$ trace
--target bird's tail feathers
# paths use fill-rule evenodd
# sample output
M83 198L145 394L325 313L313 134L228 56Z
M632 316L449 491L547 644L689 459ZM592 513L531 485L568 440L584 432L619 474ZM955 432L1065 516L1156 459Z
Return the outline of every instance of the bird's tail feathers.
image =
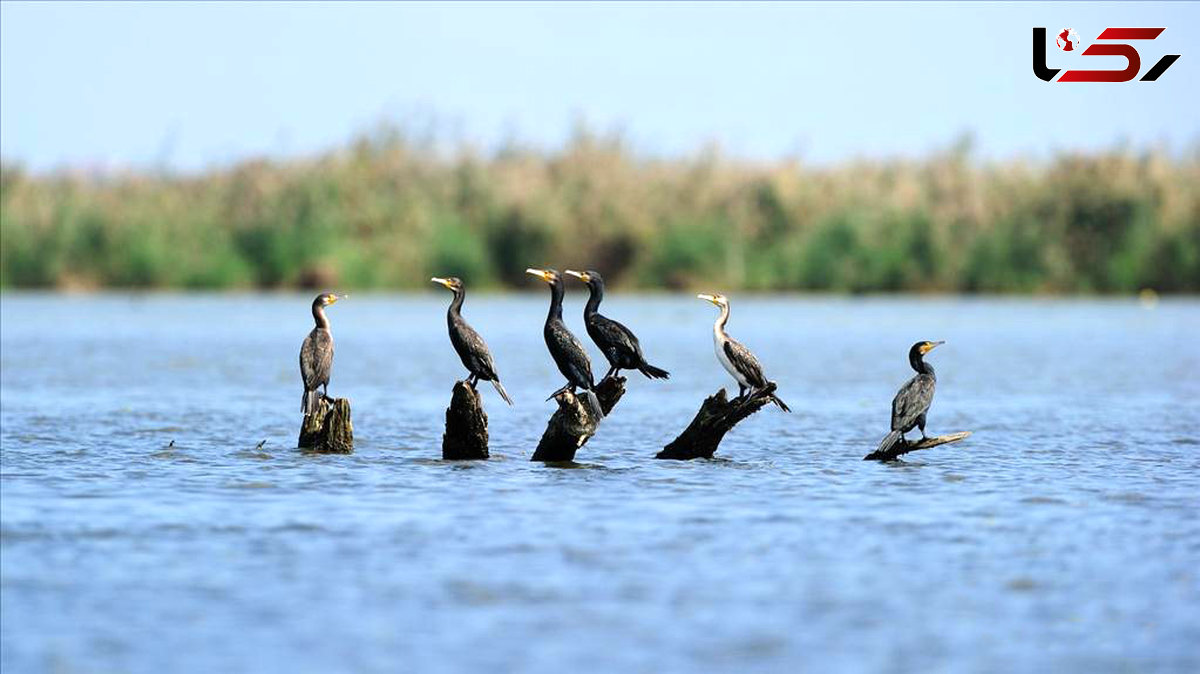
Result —
M320 392L316 390L306 390L302 395L302 411L305 416L314 414L320 409L321 396Z
M512 400L509 396L498 378L491 380L494 387L498 393L507 404L511 406L514 404Z
M902 437L902 433L898 430L893 430L882 440L876 451L878 453L889 451Z
M790 413L791 411L789 407L776 395L772 394L770 397L772 402L779 407L782 411Z
M657 367L656 367L644 362L640 365L638 369L643 375L649 378L664 379L669 379L669 372Z
M601 419L605 417L605 414L599 400L598 396L590 389L585 389L584 393L592 413L597 419Z

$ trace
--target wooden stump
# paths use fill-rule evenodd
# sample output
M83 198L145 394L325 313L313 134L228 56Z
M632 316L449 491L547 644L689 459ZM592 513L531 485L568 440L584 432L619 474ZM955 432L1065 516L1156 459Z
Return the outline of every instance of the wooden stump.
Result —
M909 452L935 447L944 444L960 441L971 435L971 432L960 432L952 434L930 437L913 442L909 442L902 439L895 443L891 447L881 451L878 450L864 457L864 461L868 460L889 461L896 460L900 456Z
M730 402L724 388L706 399L688 427L675 439L656 455L656 459L688 460L698 458L712 458L725 434L741 421L772 401L771 396L776 389L775 382L770 382L767 387L746 398L736 398Z
M471 386L462 381L457 381L453 388L451 404L446 411L446 423L442 443L443 460L476 460L489 458L488 441L487 416L483 408L480 394Z
M593 415L585 401L567 390L554 396L559 408L552 416L531 460L546 462L573 462L576 451L586 443L595 433L600 420ZM607 377L598 384L594 391L605 414L609 414L625 392L626 377Z
M348 400L343 398L333 399L331 404L330 399L322 398L318 412L305 416L299 436L298 446L303 449L319 452L350 454L353 450L353 428L351 420L351 410Z

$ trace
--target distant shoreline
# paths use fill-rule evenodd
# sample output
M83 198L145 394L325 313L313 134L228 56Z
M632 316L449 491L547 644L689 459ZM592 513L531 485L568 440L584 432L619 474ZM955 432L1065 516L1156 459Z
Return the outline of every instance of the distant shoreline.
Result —
M916 293L904 291L889 292L843 293L824 291L746 291L734 291L744 301L782 300L915 302L966 301L1065 302L1136 303L1146 305L1163 303L1200 301L1200 293L1186 292L1148 295L1121 293L1090 294L1080 293ZM290 288L272 289L227 289L123 288L111 287L82 290L0 287L0 298L9 297L118 298L132 299L181 297L185 298L226 297L300 299L309 300L319 290ZM413 298L444 303L444 294L422 289L375 289L354 291L355 299ZM630 288L609 293L606 297L610 300L692 298L692 290L662 290ZM519 298L545 302L545 292L535 289L491 288L471 293L474 298ZM585 301L588 293L584 290L568 293L567 297Z
M127 289L235 290L333 288L349 290L424 290L430 276L462 276L472 290L526 288L523 270L530 265L597 269L618 289L721 289L728 292L787 292L1045 295L1131 295L1147 289L1160 294L1200 293L1200 155L1128 151L1059 155L1045 162L976 162L962 146L918 160L856 161L812 168L798 161L744 162L709 152L673 160L640 158L621 138L581 134L559 151L508 149L485 157L468 151L438 153L395 133L362 137L339 150L305 160L253 161L195 176L143 173L91 176L29 174L9 163L0 167L0 287L66 290Z

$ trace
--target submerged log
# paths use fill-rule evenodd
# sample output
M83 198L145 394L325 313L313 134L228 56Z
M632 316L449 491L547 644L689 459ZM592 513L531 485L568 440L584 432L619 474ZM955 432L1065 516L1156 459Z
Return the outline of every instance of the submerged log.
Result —
M594 435L600 419L596 418L583 398L568 391L562 391L554 397L559 407L552 416L531 460L546 462L573 462L576 451ZM609 414L625 392L626 377L607 377L598 384L594 391L605 414Z
M315 414L305 416L297 443L300 448L318 452L337 453L353 453L353 430L349 401L343 398L331 399L322 397L319 408Z
M699 458L712 458L725 434L741 421L771 402L776 385L771 381L766 387L745 398L728 399L724 388L706 399L688 427L675 439L656 455L656 459L689 460Z
M443 460L476 460L489 458L487 416L483 408L480 394L471 386L462 381L457 381L453 388L451 403L445 414L446 420L445 431L442 441Z
M960 441L971 435L971 432L960 432L947 435L930 437L912 442L902 439L886 449L875 451L864 457L864 461L868 460L889 461L896 460L900 456L909 452L935 447L944 444Z

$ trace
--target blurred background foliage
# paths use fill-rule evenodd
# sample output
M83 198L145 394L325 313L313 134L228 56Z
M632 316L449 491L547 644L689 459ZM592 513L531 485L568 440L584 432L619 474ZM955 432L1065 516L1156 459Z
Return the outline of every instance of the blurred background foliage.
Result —
M445 150L386 126L320 157L286 161L256 160L196 175L144 172L30 174L9 162L0 167L0 283L9 288L424 288L430 275L458 275L474 286L517 286L527 266L600 269L612 285L629 287L878 292L1126 293L1148 288L1163 292L1200 291L1200 150L1185 156L1119 149L1099 154L1061 154L1049 160L987 162L971 158L968 141L918 160L859 160L831 166L808 166L798 160L757 162L727 158L711 147L681 159L639 157L623 137L580 131L559 151L535 150L513 143L487 155L464 148Z

